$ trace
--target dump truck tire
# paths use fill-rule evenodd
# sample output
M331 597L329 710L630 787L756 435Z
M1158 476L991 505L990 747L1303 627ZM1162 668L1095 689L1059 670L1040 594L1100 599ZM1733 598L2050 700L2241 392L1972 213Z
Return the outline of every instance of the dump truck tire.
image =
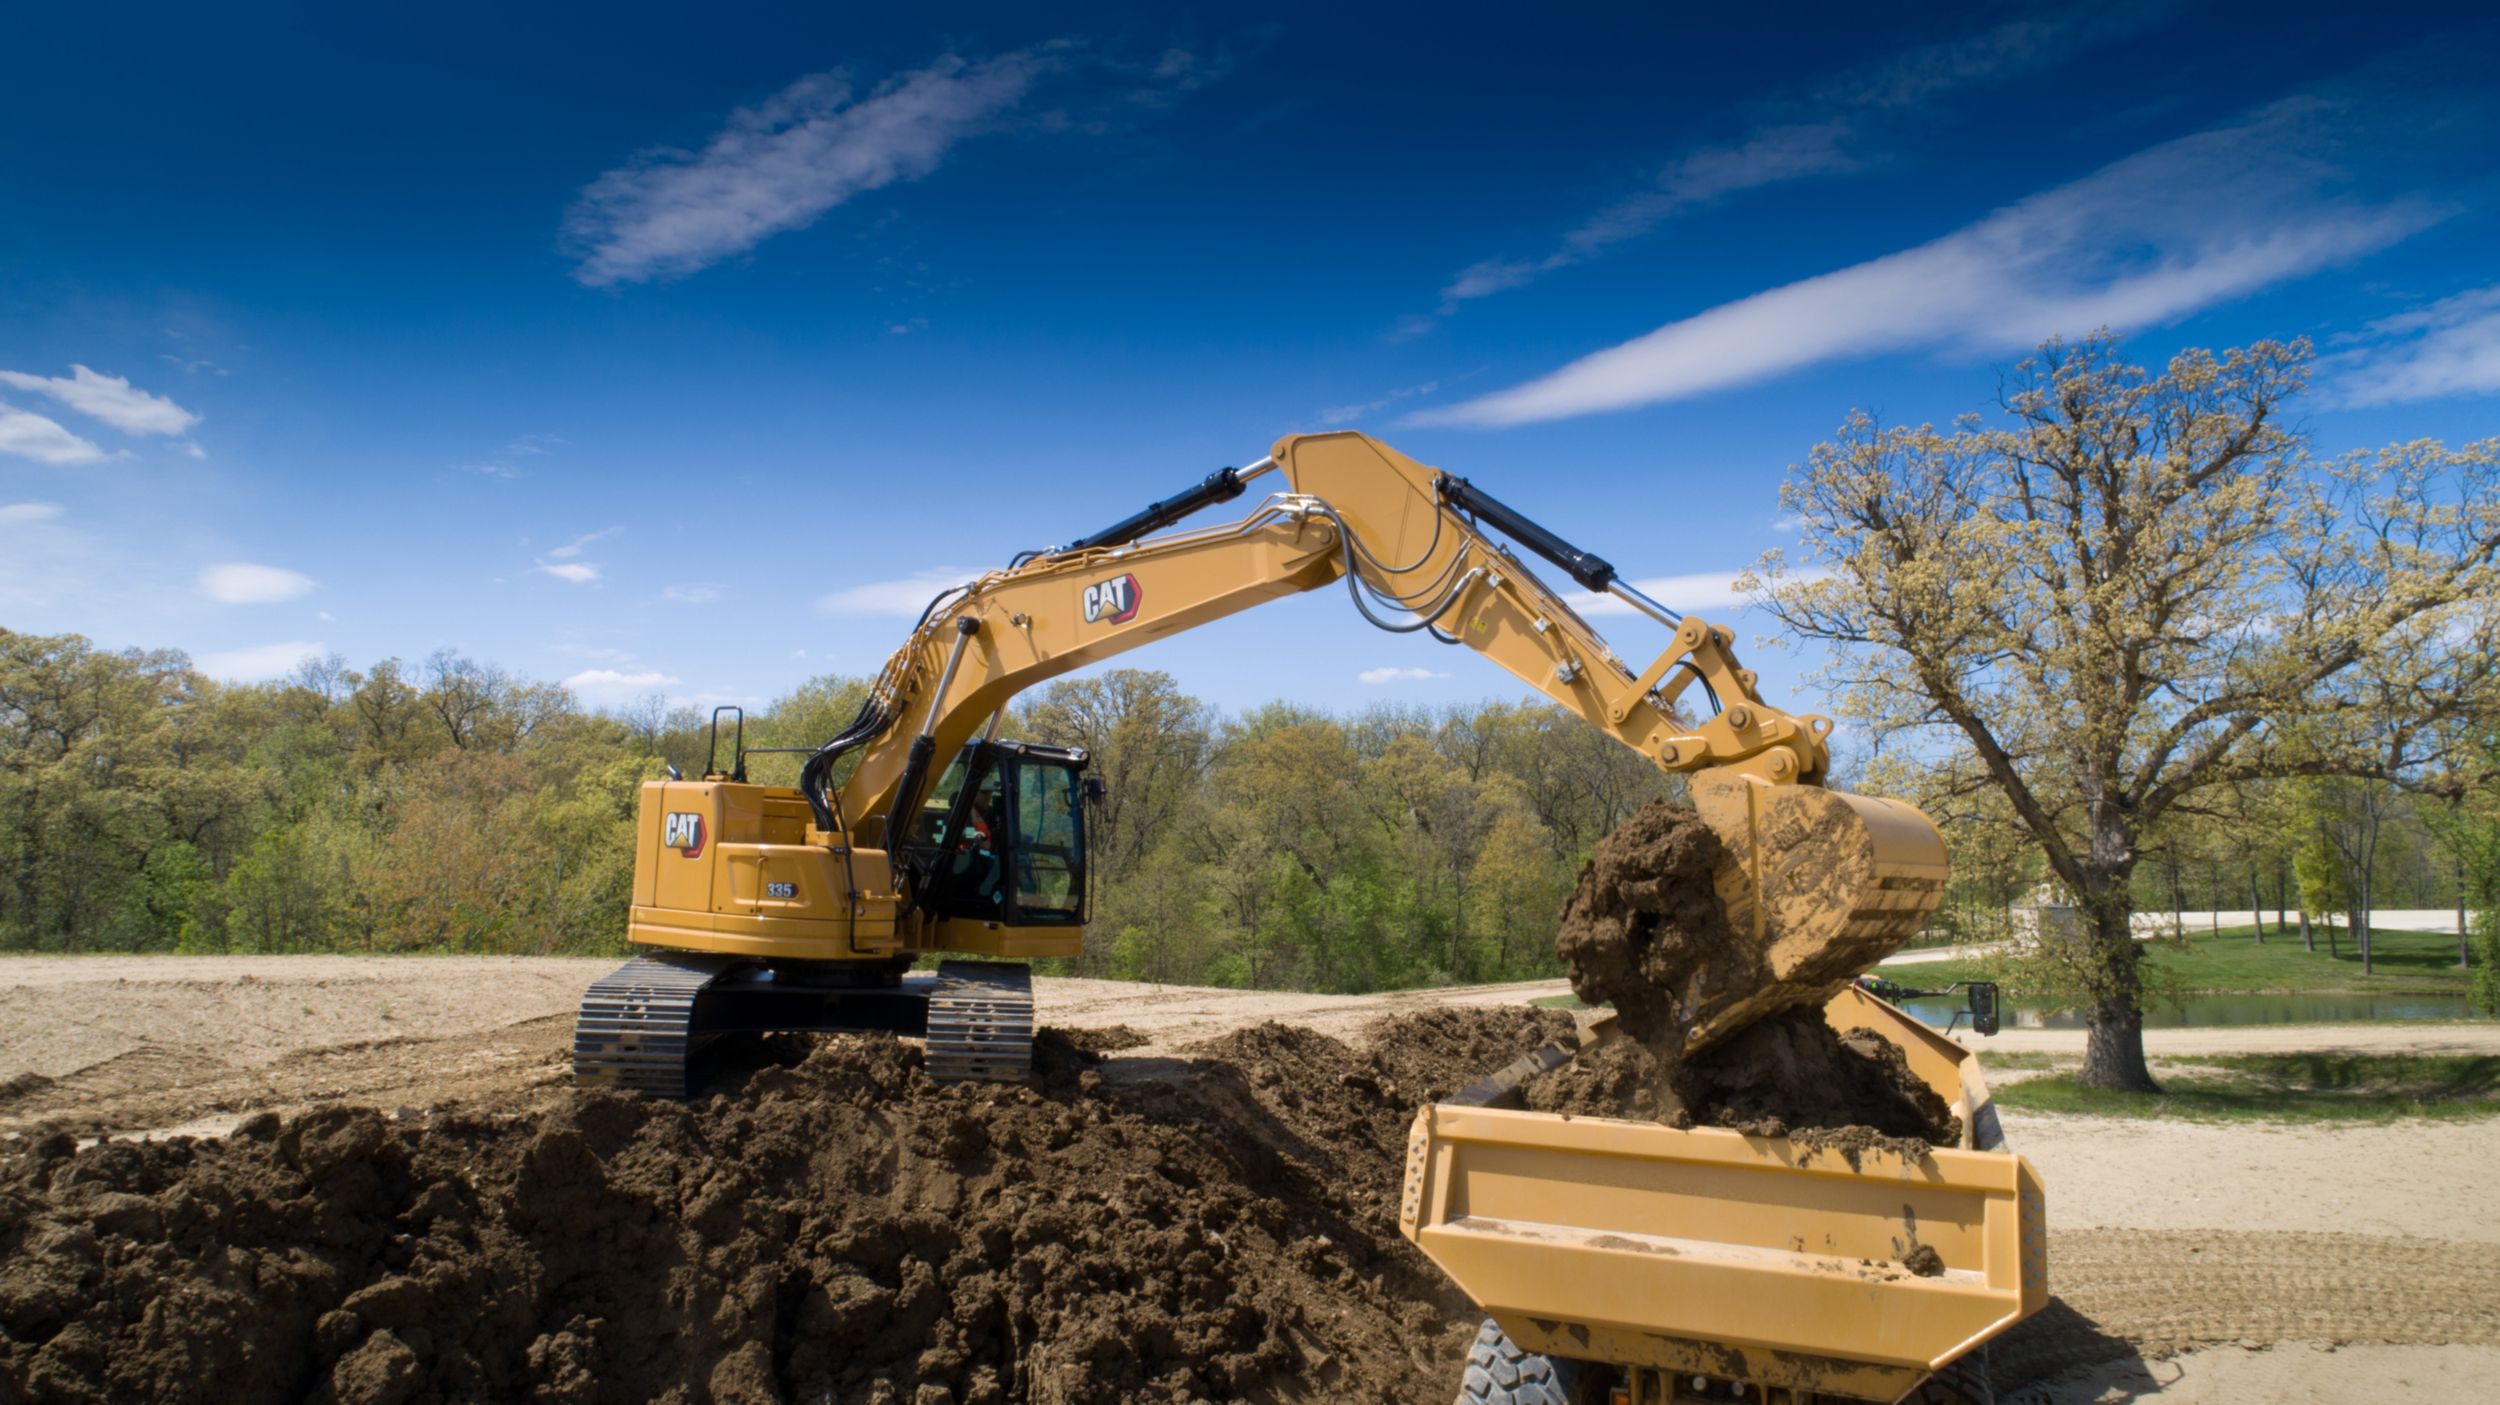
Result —
M1492 1319L1485 1320L1471 1345L1455 1405L1578 1405L1576 1364L1522 1351Z

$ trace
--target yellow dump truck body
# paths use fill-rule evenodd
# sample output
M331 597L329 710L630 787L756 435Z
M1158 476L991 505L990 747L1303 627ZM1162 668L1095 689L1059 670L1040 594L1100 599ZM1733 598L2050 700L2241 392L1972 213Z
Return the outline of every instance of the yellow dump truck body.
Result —
M1825 1013L1836 1029L1870 1028L1897 1045L1962 1119L1964 1146L1905 1159L1887 1151L1814 1150L1787 1139L1450 1102L1425 1107L1413 1125L1400 1226L1524 1350L1629 1369L1636 1401L1642 1381L1689 1375L1851 1399L1891 1400L2047 1302L2044 1191L2029 1163L2005 1150L1975 1057L1893 1007L1853 989L1833 999ZM1940 1257L1943 1271L1920 1276L1903 1264L1922 1245Z

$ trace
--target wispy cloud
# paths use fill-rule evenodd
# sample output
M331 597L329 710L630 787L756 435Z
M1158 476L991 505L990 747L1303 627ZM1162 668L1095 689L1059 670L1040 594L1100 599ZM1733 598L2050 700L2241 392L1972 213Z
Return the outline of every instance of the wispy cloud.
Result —
M820 612L834 615L884 617L917 617L938 592L980 576L979 568L946 566L931 568L903 578L868 583L839 590L820 597L816 605Z
M860 94L845 71L833 70L803 77L760 105L738 110L701 151L657 150L602 175L585 188L565 224L566 245L579 256L576 279L592 287L681 276L753 247L775 234L804 227L856 195L935 172L951 148L1021 101L1052 59L1045 51L1022 51L975 62L951 55Z
M99 420L129 435L181 435L200 422L200 416L181 407L170 399L136 389L126 378L100 374L83 365L73 365L71 377L45 377L17 371L0 371L0 384L50 397L73 411Z
M2500 284L2453 295L2415 310L2370 323L2366 346L2325 358L2327 397L2346 406L2367 406L2500 391Z
M601 572L598 566L591 563L575 561L548 561L542 560L535 563L532 570L572 584L588 584L599 579Z
M2007 83L2141 31L2162 19L2169 7L2138 0L2017 17L1978 33L1904 50L1837 76L1788 101L1769 105L1773 113L1733 141L1697 146L1661 166L1645 187L1606 206L1567 231L1549 252L1534 257L1485 259L1460 271L1441 291L1439 313L1445 317L1465 303L1518 287L1641 237L1680 216L1754 189L1858 170L1879 158L1883 136L1955 92ZM1427 319L1409 318L1391 334L1397 340L1430 327Z
M563 680L564 687L593 702L627 700L682 682L679 677L654 670L628 672L602 668L582 671Z
M724 593L722 586L712 583L686 583L666 586L661 593L664 600L680 604L703 604L717 602Z
M579 558L589 546L599 541L621 534L624 529L620 527L611 527L583 535L564 545L552 548L545 553L547 557L558 560L569 560Z
M200 573L196 583L200 593L217 602L227 604L277 603L296 598L316 588L316 582L299 572L260 564L236 562L211 565Z
M63 509L57 504L37 502L26 502L0 505L0 526L22 525L55 520L62 515Z
M213 678L232 681L262 681L285 676L308 659L323 657L328 652L322 642L296 640L200 654L194 661L198 671Z
M1999 351L2056 333L2157 323L2379 250L2435 222L2443 212L2425 200L2401 196L2372 204L2347 193L2351 172L2332 157L2356 136L2347 104L2302 96L2275 104L2244 122L2161 144L2068 185L2023 200L1929 244L1728 303L1580 360L1539 379L1467 403L1410 416L1414 423L1503 426L1637 407L1754 381L1835 358L1922 347Z
M56 465L99 461L106 456L97 445L71 432L50 418L0 402L0 453Z
M1452 674L1413 666L1389 666L1365 670L1358 673L1357 679L1361 684L1377 686L1403 682L1416 682L1447 679Z
M1431 395L1439 389L1439 381L1428 381L1417 385L1393 390L1372 401L1326 408L1319 411L1317 417L1321 425L1334 426L1354 422L1368 417L1410 398Z
M1677 612L1705 614L1745 608L1750 602L1735 584L1747 572L1746 568L1725 571L1689 573L1632 580L1630 584L1643 594ZM1635 607L1608 594L1573 592L1564 595L1565 602L1581 615L1593 617L1637 615ZM1788 580L1820 580L1830 572L1815 568L1790 572Z

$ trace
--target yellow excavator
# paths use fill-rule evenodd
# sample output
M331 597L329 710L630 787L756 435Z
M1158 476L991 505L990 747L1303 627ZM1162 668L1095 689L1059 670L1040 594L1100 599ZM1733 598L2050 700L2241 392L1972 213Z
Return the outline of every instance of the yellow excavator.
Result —
M1689 774L1696 807L1725 845L1717 886L1737 932L1761 946L1775 989L1836 988L1907 941L1937 903L1947 868L1935 827L1909 805L1824 790L1829 718L1792 714L1765 700L1734 654L1732 632L1651 601L1599 557L1573 546L1472 483L1351 432L1286 436L1252 466L1221 469L1187 491L1065 546L1031 552L933 599L848 728L807 753L796 788L749 783L741 737L698 778L650 781L641 792L630 940L649 951L591 987L580 1010L573 1059L577 1081L683 1098L700 1086L704 1048L720 1036L778 1031L887 1031L926 1038L928 1072L941 1079L1015 1079L1029 1070L1034 1020L1026 958L1077 955L1086 919L1088 758L1081 752L996 736L1011 700L1041 682L1271 600L1343 582L1359 612L1379 628L1474 650L1669 772ZM1495 533L1591 592L1608 594L1673 632L1665 648L1643 665L1619 655ZM1239 521L1152 536L1272 474L1282 485ZM1697 1043L1766 1011L1739 1000L1692 1034ZM1688 721L1677 704L1697 686L1710 716ZM990 958L912 969L929 952Z

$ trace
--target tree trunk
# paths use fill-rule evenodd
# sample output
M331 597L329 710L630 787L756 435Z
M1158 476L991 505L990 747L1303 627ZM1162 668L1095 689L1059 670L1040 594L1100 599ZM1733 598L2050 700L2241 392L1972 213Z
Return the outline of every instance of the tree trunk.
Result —
M2355 931L2365 977L2374 974L2374 955L2370 920L2372 911L2372 881L2366 870L2360 886L2359 901L2355 915Z
M2328 912L2323 918L2329 940L2331 960L2340 960L2340 946L2334 912ZM2345 915L2347 923L2349 923L2349 911Z
M2131 914L2123 878L2113 883L2092 907L2093 937L2101 965L2097 996L2089 1013L2086 1050L2078 1081L2085 1087L2138 1092L2159 1092L2144 1055L2141 1001L2140 949L2132 936Z
M2262 897L2256 872L2252 869L2249 873L2250 894L2252 902L2252 918L2255 930L2255 944L2261 946L2265 943L2266 931L2261 907Z
M2309 913L2304 909L2300 914L2299 922L2300 934L2304 944L2304 950L2313 954L2315 949L2314 933Z
M2470 967L2470 950L2463 864L2460 858L2456 898L2457 965L2460 970Z
M2285 930L2288 926L2287 903L2288 886L2283 866L2278 862L2276 874L2277 902L2277 932Z

